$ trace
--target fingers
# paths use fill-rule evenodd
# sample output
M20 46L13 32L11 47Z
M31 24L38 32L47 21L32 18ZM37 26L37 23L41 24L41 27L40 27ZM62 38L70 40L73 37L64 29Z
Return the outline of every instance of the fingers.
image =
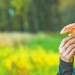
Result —
M75 47L66 57L67 60L70 60L73 56L75 52Z
M75 44L70 45L68 48L66 48L68 49L62 52L62 56L66 56L69 55L70 52L75 48Z
M61 43L59 47L60 57L61 59L67 62L73 62L73 56L75 53L75 35L72 35L64 39Z
M60 56L60 57L63 61L68 62L73 62L73 56L75 52L75 48L66 56L62 56L64 57Z
M75 38L74 38L70 40L66 43L65 44L62 48L58 49L60 50L60 53L62 53L66 50L67 50L68 47L68 51L75 47L75 44L72 43L75 43ZM72 47L72 48L71 49L71 47Z
M73 56L75 53L75 44L71 45L70 46L67 50L66 50L60 54L60 57L63 61L68 62L73 62Z
M64 46L67 42L68 41L75 37L75 35L70 35L72 36L67 37L64 39L63 40L60 45L59 48L59 49Z
M66 48L70 46L71 44L75 43L75 37L73 38L66 43L65 46Z
M62 48L60 48L59 51L61 55L66 51L66 48L64 47Z

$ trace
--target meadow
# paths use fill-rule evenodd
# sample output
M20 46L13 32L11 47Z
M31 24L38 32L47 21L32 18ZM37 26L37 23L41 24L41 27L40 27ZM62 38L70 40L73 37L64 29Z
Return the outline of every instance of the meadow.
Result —
M40 33L36 34L24 33L0 33L0 75L56 75L58 71L59 65L58 67L59 63L59 57L58 48L61 41L66 35L61 35L58 33Z

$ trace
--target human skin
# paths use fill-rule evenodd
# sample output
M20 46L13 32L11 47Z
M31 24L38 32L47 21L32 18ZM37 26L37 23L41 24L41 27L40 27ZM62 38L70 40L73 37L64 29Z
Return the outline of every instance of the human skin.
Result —
M63 39L59 47L60 58L64 61L67 62L73 62L73 57L75 53L75 34L72 35L67 37Z

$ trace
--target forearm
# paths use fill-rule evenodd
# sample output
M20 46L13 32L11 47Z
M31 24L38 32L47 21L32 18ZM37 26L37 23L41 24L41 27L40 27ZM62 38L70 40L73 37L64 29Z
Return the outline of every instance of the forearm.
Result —
M69 62L65 62L60 59L59 71L57 75L72 75L73 73L73 62L67 63Z

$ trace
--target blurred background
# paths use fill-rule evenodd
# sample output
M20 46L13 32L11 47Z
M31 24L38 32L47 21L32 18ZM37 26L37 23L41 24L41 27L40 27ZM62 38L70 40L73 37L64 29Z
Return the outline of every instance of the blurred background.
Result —
M68 34L62 35L60 35L60 31L64 26L68 24L73 23L75 22L75 0L0 0L0 75L56 75L58 71L59 65L59 57L58 48L61 42L64 37L68 36Z

